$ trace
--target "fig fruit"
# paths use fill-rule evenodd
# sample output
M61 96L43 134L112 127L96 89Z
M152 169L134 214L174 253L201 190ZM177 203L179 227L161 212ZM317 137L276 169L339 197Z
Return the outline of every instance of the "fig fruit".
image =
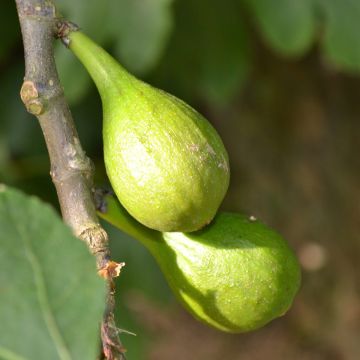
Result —
M96 84L102 100L103 110L103 135L105 164L108 176L118 199L133 217L146 226L161 231L176 231L189 232L197 230L209 223L215 215L226 193L229 182L229 169L228 156L219 135L206 119L183 101L161 90L155 88L139 80L130 74L104 50L81 32L75 31L68 35L69 47L87 69Z
M174 293L183 305L198 319L222 331L233 333L245 332L256 329L285 313L289 308L299 287L300 281L300 270L297 260L292 251L280 235L260 222L239 214L229 213L219 213L210 224L200 231L191 233L169 232L160 233L143 226L130 216L112 196L106 196L105 211L98 214L103 218L141 242L154 256Z

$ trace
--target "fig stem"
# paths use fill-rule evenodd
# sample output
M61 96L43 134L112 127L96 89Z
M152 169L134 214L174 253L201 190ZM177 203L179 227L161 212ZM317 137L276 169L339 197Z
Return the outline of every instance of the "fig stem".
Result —
M112 194L107 193L100 189L95 191L95 201L99 216L111 224L139 241L151 251L152 251L157 242L162 241L162 233L158 231L148 228L135 220Z
M103 101L104 101L103 95L112 93L117 94L121 91L126 89L128 81L123 81L130 78L133 80L136 79L130 74L109 54L101 47L94 42L70 23L68 26L67 31L58 33L58 35L62 40L81 61L94 81L98 89ZM66 26L69 23L65 23Z
M51 164L51 176L57 192L64 222L69 225L76 236L86 242L91 252L95 255L98 269L104 269L110 261L110 254L107 234L99 224L93 199L92 190L93 167L92 163L83 150L67 103L58 76L54 56L53 43L58 31L59 17L53 0L15 0L22 33L25 59L25 77L21 92L21 97L28 111L37 116L46 142ZM114 359L124 360L123 347L117 334L114 317L115 300L114 295L114 279L110 276L107 280L108 290L106 308L101 327L102 331L103 351L107 359Z

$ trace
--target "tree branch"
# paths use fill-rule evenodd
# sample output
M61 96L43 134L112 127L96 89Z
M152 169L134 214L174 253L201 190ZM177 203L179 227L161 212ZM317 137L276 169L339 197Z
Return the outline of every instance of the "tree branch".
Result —
M51 164L51 176L56 188L64 221L70 226L76 236L85 241L96 258L98 270L107 279L108 287L107 306L101 328L104 355L109 359L125 359L124 350L118 336L114 318L114 293L113 268L115 263L110 261L110 255L107 235L100 225L97 217L93 199L93 167L92 163L83 150L57 74L53 50L54 37L56 36L59 19L53 0L16 0L17 9L23 37L25 60L25 78L21 90L21 97L28 111L38 118L46 142Z

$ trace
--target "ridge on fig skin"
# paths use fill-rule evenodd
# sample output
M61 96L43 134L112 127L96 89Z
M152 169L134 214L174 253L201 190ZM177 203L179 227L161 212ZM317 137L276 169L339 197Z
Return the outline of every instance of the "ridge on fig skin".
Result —
M103 126L104 154L106 170L111 183L120 201L133 217L146 226L161 231L196 231L210 222L215 215L227 191L230 176L228 156L220 137L208 121L199 113L181 100L134 77L129 73L107 53L90 39L80 32L74 32L69 35L70 42L69 47L87 69L97 86L103 103Z
M108 208L98 215L141 242L150 251L157 261L176 297L194 317L209 325L225 332L236 333L254 330L266 324L275 318L283 315L289 308L300 284L300 271L296 258L284 240L275 232L259 222L238 214L224 213L217 215L211 224L202 230L190 233L161 233L145 227L132 218L116 200L108 196L105 200Z

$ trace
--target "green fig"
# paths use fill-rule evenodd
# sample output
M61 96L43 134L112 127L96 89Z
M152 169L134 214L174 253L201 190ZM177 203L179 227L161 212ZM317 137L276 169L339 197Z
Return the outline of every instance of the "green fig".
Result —
M255 219L232 213L221 213L216 216L211 224L199 231L190 233L170 232L161 233L144 227L129 215L113 197L105 196L105 209L98 215L138 240L153 254L175 295L193 316L209 325L225 332L238 333L256 329L285 313L289 308L300 285L300 270L296 257L281 236Z
M105 164L108 176L117 197L130 214L140 222L148 227L161 231L175 231L190 232L200 229L213 219L226 193L229 182L229 169L228 156L219 135L206 119L184 102L169 94L153 87L139 80L130 74L104 50L82 33L75 31L68 35L69 47L87 69L96 84L102 100L103 110L103 135Z

